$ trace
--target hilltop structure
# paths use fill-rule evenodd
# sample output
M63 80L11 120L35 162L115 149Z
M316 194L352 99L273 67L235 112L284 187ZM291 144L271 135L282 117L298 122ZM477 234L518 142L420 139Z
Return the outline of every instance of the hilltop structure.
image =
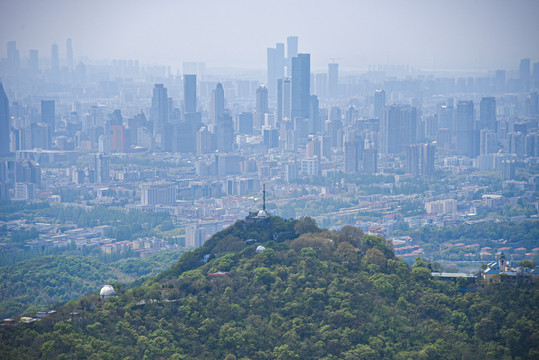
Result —
M481 278L489 283L494 282L502 282L500 281L522 284L531 283L534 279L539 278L539 270L536 268L531 268L522 266L512 267L510 263L507 260L503 251L497 261L494 261L488 264L486 269L481 270Z

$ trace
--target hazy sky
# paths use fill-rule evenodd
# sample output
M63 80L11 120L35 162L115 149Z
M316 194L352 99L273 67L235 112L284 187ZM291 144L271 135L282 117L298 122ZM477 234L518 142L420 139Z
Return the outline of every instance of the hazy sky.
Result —
M423 68L472 68L476 69L517 68L519 59L529 56L533 62L539 62L539 0L376 0L370 1L348 0L319 1L315 0L217 0L213 1L195 0L143 0L94 0L88 1L66 0L0 0L0 56L6 57L6 41L15 40L22 56L27 58L29 49L38 49L41 57L50 57L50 44L55 42L59 45L61 57L65 57L65 38L72 37L75 56L86 56L99 59L138 59L145 63L164 63L180 69L182 61L205 61L209 67L220 66L266 68L266 49L278 42L285 42L288 35L299 35L299 52L310 52L313 69L324 68L333 56L343 69L364 68L371 64L406 64Z

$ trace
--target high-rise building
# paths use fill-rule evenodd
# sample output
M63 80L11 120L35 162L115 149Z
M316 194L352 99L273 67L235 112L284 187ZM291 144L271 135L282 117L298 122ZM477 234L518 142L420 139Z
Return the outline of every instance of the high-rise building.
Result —
M311 95L310 100L310 113L309 117L310 121L309 126L309 133L314 134L316 134L322 132L323 128L321 118L319 112L319 103L318 96L314 95Z
M153 129L154 135L158 134L162 136L161 143L163 148L163 140L165 132L165 128L168 123L168 100L167 89L161 84L155 84L153 91L151 114L151 120L153 124Z
M13 76L17 76L19 74L20 66L20 58L19 51L16 47L16 41L9 41L7 44L7 64L9 75Z
M284 77L284 68L285 64L284 51L284 44L280 43L277 43L275 48L267 48L267 75L268 77L266 85L268 89L269 96L274 99L275 99L277 92L277 80Z
M539 89L539 62L537 62L533 64L533 81L532 85L534 89Z
M519 69L519 78L521 86L521 91L525 92L529 91L530 85L530 59L528 58L524 58L526 59L521 59Z
M483 97L480 103L480 113L479 130L486 129L493 131L496 131L496 101L495 97Z
M253 130L253 113L251 112L243 112L238 115L238 122L236 127L239 133L242 134L252 134Z
M421 166L421 177L427 177L434 175L435 168L434 163L435 165L435 157L436 147L432 144L422 144L420 148Z
M455 122L456 130L456 152L461 155L472 157L474 156L474 106L473 101L459 101L457 105Z
M359 171L360 151L360 144L355 141L346 141L344 144L344 171L349 174L353 173L357 173Z
M58 45L56 44L52 44L51 49L51 69L54 71L59 71L60 68L59 63L59 52Z
M323 73L321 73L315 75L315 87L314 87L316 95L321 98L326 98L327 96L327 74Z
M339 94L338 68L338 64L336 63L332 63L328 64L328 89L329 97L332 98L337 98Z
M278 79L277 108L277 116L276 120L278 124L285 119L291 119L292 114L291 113L292 108L291 97L291 78Z
M383 90L376 90L374 96L374 117L380 119L382 118L385 105L386 101L385 96L385 91Z
M162 183L157 183L141 184L141 205L173 205L176 201L176 190L174 184L166 182L160 182Z
M10 123L9 102L6 94L4 90L2 82L0 82L0 156L6 156L10 155L10 151L9 147L10 143Z
M420 172L420 159L419 148L417 144L412 144L407 147L406 156L406 170L408 174L415 178L419 176Z
M47 124L49 128L49 145L51 142L52 135L55 131L55 100L41 100L41 122Z
M185 74L183 77L184 99L184 114L191 113L195 113L197 110L197 82L196 75L192 74Z
M364 150L363 167L363 171L368 174L376 174L378 171L377 163L378 153L376 149L374 148L368 148Z
M224 108L224 90L222 84L218 83L212 93L211 103L212 109L211 113L212 117L212 124L216 125L222 122L223 118Z
M297 56L298 52L298 36L291 36L287 37L287 57L286 62L287 72L287 76L291 77L291 67L292 67L291 63L291 59Z
M268 91L266 87L262 84L256 89L256 101L255 118L255 122L254 126L257 128L262 128L265 122L265 115L269 112L268 107Z
M395 154L404 153L409 145L416 143L417 115L416 107L407 106L393 105L391 106L385 106L382 118L380 122L379 141L382 154Z
M90 169L94 172L95 176L95 183L102 183L108 181L110 178L110 160L108 156L102 153L97 153L90 157Z
M73 56L72 39L68 38L66 41L66 55L67 67L70 69L74 68L73 67Z
M292 89L291 93L292 107L292 118L299 117L308 118L310 114L310 54L298 54L297 57L292 58Z
M38 50L29 50L29 55L28 70L30 75L33 76L37 75L39 71L39 69Z

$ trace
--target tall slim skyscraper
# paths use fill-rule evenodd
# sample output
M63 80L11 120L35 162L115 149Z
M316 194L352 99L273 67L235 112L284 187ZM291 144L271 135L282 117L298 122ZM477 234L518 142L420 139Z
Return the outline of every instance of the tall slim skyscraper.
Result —
M48 128L48 147L50 148L52 141L52 136L55 131L55 100L41 100L41 122L47 124Z
M0 156L8 156L10 153L9 149L10 139L9 109L9 102L6 94L3 87L2 82L0 82Z
M163 140L166 126L168 122L168 100L167 89L161 84L155 84L153 91L152 103L151 114L151 120L153 124L153 128L154 134L160 134Z
M53 44L51 47L51 69L54 71L58 71L60 67L59 66L59 51L58 46L57 44Z
M457 105L455 122L456 128L456 150L458 154L464 155L469 157L473 157L474 152L473 148L474 142L473 143L474 117L474 106L473 101L459 101Z
M16 47L16 41L9 41L7 44L7 60L8 70L11 76L17 76L20 69L20 57L18 49Z
M269 96L274 99L277 93L277 80L284 77L284 72L285 61L284 54L284 44L280 43L277 43L275 48L267 48L267 75L268 77L266 85L268 89Z
M334 63L330 63L329 65L328 63L328 89L329 97L332 98L337 98L339 94L338 72L338 64Z
M384 107L386 102L385 95L385 91L383 90L376 90L374 96L374 117L380 119L382 118L383 112Z
M298 117L309 118L310 109L309 111L310 104L310 54L298 54L298 56L292 59L292 118Z
M38 50L29 50L29 55L28 70L31 76L34 76L38 74L39 70Z
M395 154L404 153L409 145L415 144L416 140L417 120L417 111L415 107L407 106L394 105L385 107L382 118L380 122L379 141L382 154Z
M534 89L539 89L539 62L537 62L533 64L533 81L532 85Z
M526 59L521 59L519 69L519 74L521 86L521 91L525 92L529 91L530 85L530 59L528 58L524 58Z
M269 112L268 109L268 90L264 85L260 85L256 91L256 101L255 124L255 128L261 128L264 124L265 114Z
M483 97L480 103L480 113L479 130L488 129L492 131L496 131L496 101L495 97Z
M315 90L315 94L320 98L326 98L327 96L327 74L323 73L321 73L315 75L315 87L314 85Z
M287 38L287 58L291 59L297 56L298 54L298 36L290 36L288 37Z
M355 141L346 141L344 144L344 169L345 173L356 173L359 171L360 151L360 144Z
M419 176L420 172L420 147L416 144L412 144L407 147L406 152L406 172L415 178Z
M421 177L428 177L434 175L435 166L434 168L435 161L435 157L436 147L432 144L422 144L420 148L421 166Z
M298 53L298 36L289 36L287 39L287 57L286 62L287 72L287 76L290 77L291 75L292 68L291 61L292 63L292 58L296 57Z
M68 38L66 41L66 55L67 67L70 69L74 68L73 67L73 56L72 39Z
M215 124L219 124L223 121L224 107L224 90L222 84L218 83L212 93L211 106L212 104L212 124L217 125Z
M310 95L310 113L309 120L310 118L309 127L309 131L312 135L313 134L321 133L323 129L321 118L319 112L319 103L318 96L314 95Z
M184 113L195 113L197 110L197 84L196 75L189 75L187 74L183 76L184 94Z

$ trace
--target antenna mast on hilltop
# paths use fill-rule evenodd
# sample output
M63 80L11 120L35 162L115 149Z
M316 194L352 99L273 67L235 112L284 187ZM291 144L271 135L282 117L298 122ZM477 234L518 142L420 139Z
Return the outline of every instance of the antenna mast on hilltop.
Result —
M263 210L264 212L266 207L265 200L266 202L265 197L266 192L265 188L265 184L263 184L263 192L262 190L263 194Z

